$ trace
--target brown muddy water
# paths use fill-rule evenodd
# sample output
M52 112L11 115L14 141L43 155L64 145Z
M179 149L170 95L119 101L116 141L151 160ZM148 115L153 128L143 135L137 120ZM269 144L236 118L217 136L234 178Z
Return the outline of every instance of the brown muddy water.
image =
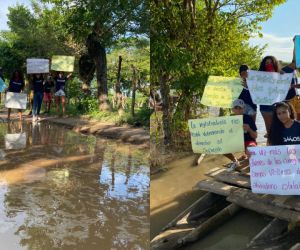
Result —
M151 239L158 235L162 228L204 194L204 192L193 190L193 188L199 181L207 178L204 174L214 167L218 167L230 162L226 157L217 155L206 155L198 167L193 167L194 156L187 157L173 162L165 166L168 171L151 176L150 197L150 216L151 224L150 235ZM181 249L196 250L202 249L205 250L237 250L244 249L254 236L265 226L270 222L270 218L248 210L242 210L233 218L202 239L193 244L188 245ZM258 144L263 145L267 139L264 138L265 130L263 119L259 113L256 124L258 128Z
M74 250L123 249L149 249L149 166L146 158L147 152L138 150L135 146L122 144L117 142L78 134L58 126L46 123L37 123L0 123L0 249L7 250L30 249L37 250L70 249Z

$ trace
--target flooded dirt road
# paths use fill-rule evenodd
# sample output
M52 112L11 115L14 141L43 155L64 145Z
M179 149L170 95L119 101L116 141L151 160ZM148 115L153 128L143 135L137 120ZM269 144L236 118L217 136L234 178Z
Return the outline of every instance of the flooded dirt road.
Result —
M90 136L84 136L58 126L47 123L34 123L0 123L0 239L1 249L9 250L26 249L91 249L149 249L149 168L145 151L137 150L135 146L123 144Z

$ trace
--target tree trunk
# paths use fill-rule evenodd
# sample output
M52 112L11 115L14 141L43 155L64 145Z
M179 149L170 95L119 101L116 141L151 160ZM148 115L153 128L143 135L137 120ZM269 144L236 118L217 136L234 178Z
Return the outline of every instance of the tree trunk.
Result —
M132 82L132 98L131 113L133 117L135 114L135 102L136 92L137 78L136 73L136 69L133 65L131 66L133 71Z
M121 76L122 60L122 56L119 56L118 68L117 77L117 81L115 86L115 90L116 94L114 99L115 99L116 108L117 108L120 115L123 113L123 106L122 104L123 98L121 90Z
M99 106L99 110L103 111L111 109L108 103L108 97L107 78L107 68L106 53L105 48L101 46L101 53L95 57L94 62L95 62L96 70L97 85L98 93Z
M169 101L170 91L167 81L168 83L168 75L166 74L162 74L160 78L160 91L162 96L162 100L163 120L163 124L164 138L164 142L166 145L171 143L171 124L169 105Z
M88 52L89 56L93 59L95 66L96 70L97 86L98 94L99 106L99 110L103 111L111 109L110 108L108 101L107 75L107 64L106 53L104 45L100 43L95 32L92 32L88 37L86 43L87 49L88 47Z
M117 81L115 86L115 90L117 94L121 94L121 88L120 84L121 80L121 72L122 60L122 56L119 56L118 68L117 77Z

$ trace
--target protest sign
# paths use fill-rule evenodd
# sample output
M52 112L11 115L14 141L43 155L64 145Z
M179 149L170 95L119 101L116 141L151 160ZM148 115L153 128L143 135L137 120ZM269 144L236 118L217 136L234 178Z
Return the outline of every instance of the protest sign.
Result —
M27 74L45 73L49 73L49 60L47 59L40 59L31 58L27 59Z
M244 151L244 139L243 120L243 116L237 115L239 116L228 116L211 118L199 119L192 119L188 121L189 128L191 135L191 139L193 152L197 153L214 154L222 154L229 153L240 152Z
M247 147L251 155L250 160L251 188L253 193L275 194L282 195L300 195L300 145L287 145L283 146L254 147Z
M277 102L284 101L290 87L293 76L293 73L280 74L276 72L269 72L257 71L249 70L248 74L247 83L252 99L255 104L264 105L271 105Z
M73 72L74 68L75 57L73 56L53 56L51 62L51 70L58 71L69 72Z
M5 135L5 148L8 149L21 149L26 147L26 133L24 132L25 133L8 134Z
M243 88L240 78L227 77L215 76L210 76L206 85L204 91L203 95L201 99L201 103L207 106L219 107L226 108L231 108L234 100L237 99L241 92Z
M0 78L0 93L3 92L4 92L4 91L7 87L7 86L4 81Z
M295 56L296 64L296 68L299 68L300 66L300 36L298 35L295 36L295 42L294 40L295 46Z
M5 107L7 108L22 109L26 109L27 99L27 94L23 93L6 92Z

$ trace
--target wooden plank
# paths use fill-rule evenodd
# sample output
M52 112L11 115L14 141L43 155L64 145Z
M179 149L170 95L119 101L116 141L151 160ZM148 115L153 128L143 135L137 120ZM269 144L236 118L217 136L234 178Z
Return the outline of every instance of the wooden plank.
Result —
M277 218L275 218L264 228L251 240L247 246L247 249L256 248L260 248L264 249L263 245L264 246L265 246L275 239L275 240L279 237L283 235L288 229L288 222L284 220L281 220Z
M203 223L178 240L178 244L174 247L177 248L181 247L189 243L197 241L199 239L204 236L209 232L215 229L229 219L233 217L236 213L240 211L240 207L234 204L230 204L230 205L226 207Z
M209 175L215 173L213 172L218 172L222 170L224 170L224 168L223 168L216 167L212 169L205 173L205 175Z
M283 199L282 202L277 202L276 205L278 206L287 208L292 209L298 211L300 211L300 197L298 196L283 196L287 198L285 199Z
M227 196L229 195L231 190L239 189L237 187L229 185L219 182L211 180L206 180L199 181L193 189L197 189L205 191L214 193L220 195Z
M295 244L292 248L289 249L292 250L300 250L300 243Z
M177 216L161 230L164 231L172 227L173 227L182 219L193 210L196 206L201 205L202 205L204 209L204 206L209 206L208 202L211 201L215 201L217 198L214 194L210 193L206 193L200 198L185 210L182 212ZM182 222L181 223L182 225Z
M209 173L206 175L214 179L222 182L232 184L241 187L246 188L250 188L251 186L250 182L250 178L240 174L239 172L235 171L228 172L226 169L220 169L214 172L210 173Z
M257 194L253 194L250 190L244 189L240 189L236 190L233 190L229 195L227 198L228 201L236 204L242 207L250 209L259 213L268 215L272 217L277 217L277 218L291 222L296 222L300 221L300 212L294 211L280 207L270 204L269 197L270 199L273 197L269 196L264 196L268 198L264 198L263 196Z
M168 230L162 233L157 236L151 241L150 248L152 250L160 250L164 249L168 250L170 249L174 249L177 244L178 239L182 237L183 237L194 229L194 227L189 227L191 228L180 229L176 229Z

